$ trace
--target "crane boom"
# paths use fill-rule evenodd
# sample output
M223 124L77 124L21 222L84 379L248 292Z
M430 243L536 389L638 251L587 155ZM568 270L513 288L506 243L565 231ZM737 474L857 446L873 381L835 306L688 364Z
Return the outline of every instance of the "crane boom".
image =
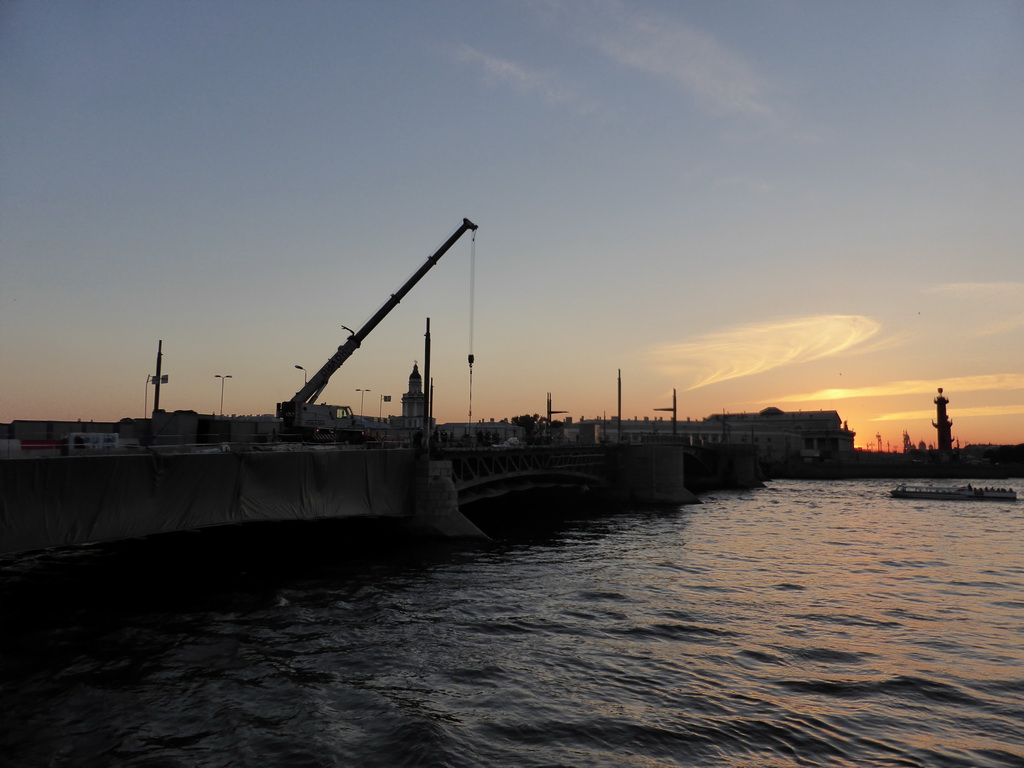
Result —
M400 302L416 284L458 240L468 230L477 230L477 225L464 218L462 224L445 242L380 308L366 323L349 337L326 362L290 400L293 404L307 404L315 402L329 382L330 378L337 370L360 346L362 342L374 329Z

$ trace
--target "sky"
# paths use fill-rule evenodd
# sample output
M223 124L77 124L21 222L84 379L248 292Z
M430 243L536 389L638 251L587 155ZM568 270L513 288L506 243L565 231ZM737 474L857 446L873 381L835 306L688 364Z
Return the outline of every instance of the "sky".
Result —
M140 418L152 406L157 344L163 342L161 408L218 412L241 414L271 413L314 373L396 290L467 217L480 227L446 254L333 377L321 400L373 415L398 413L414 361L423 366L425 322L430 319L435 418L442 422L546 412L546 399L572 419L615 416L621 371L623 418L664 417L676 389L680 419L764 409L839 411L861 447L935 441L933 397L943 386L959 443L1024 443L1024 4L1016 0L822 2L818 0L500 0L231 2L7 0L0 10L0 420Z

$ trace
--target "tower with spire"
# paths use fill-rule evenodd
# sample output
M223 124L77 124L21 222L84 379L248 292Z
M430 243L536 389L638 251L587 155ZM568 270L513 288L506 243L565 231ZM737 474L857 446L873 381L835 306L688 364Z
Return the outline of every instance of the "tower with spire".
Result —
M422 377L418 369L418 365L414 360L414 366L409 378L409 389L402 397L402 413L403 423L407 428L413 426L414 422L422 423L424 415L424 398Z

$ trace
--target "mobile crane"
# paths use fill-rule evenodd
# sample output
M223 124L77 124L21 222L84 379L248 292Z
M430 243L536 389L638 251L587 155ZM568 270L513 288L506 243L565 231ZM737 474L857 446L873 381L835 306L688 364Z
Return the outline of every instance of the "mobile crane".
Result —
M393 310L415 285L468 230L477 230L477 225L464 218L463 223L445 242L380 308L358 331L351 332L348 338L326 362L291 399L277 404L277 416L283 420L282 438L307 439L322 441L361 442L363 438L362 426L358 424L349 406L337 406L315 402L329 382L330 378L355 351L374 328Z

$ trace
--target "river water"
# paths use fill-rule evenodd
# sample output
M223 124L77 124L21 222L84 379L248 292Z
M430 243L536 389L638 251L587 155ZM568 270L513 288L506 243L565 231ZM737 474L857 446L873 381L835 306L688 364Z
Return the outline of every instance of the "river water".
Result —
M23 556L3 562L2 707L0 762L8 766L517 766L759 766L1024 766L1024 503L916 501L888 498L891 481L773 481L764 489L706 494L701 505L598 512L579 499L549 511L526 499L512 513L531 514L530 525L503 525L486 544L397 540L372 527L327 523L252 526Z

